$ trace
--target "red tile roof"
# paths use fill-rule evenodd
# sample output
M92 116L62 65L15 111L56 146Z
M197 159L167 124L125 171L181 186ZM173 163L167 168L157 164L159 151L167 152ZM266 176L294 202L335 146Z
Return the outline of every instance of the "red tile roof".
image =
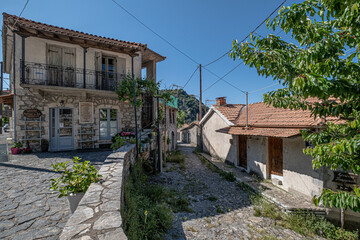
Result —
M32 29L66 36L79 38L85 40L90 40L102 43L107 44L128 48L135 50L142 50L146 49L147 45L139 43L126 41L94 35L65 28L60 27L38 22L15 16L4 12L3 15L4 23L9 26L13 26L15 22L16 23L15 27L19 27Z
M339 118L331 117L324 119L319 118L315 119L311 114L311 110L293 110L280 108L276 108L272 106L268 106L262 102L258 102L260 103L249 104L248 115L248 125L254 127L291 127L295 128L314 127L324 125L327 121L331 121L337 123L343 123L344 121ZM239 126L246 126L246 113L245 109L235 123Z
M217 130L217 132L218 132L235 135L257 136L270 137L286 137L284 138L295 136L300 134L300 129L295 129L289 128L291 129L285 128L250 128L246 130L245 129L244 127L232 126L234 127L230 127Z
M213 105L213 107L217 109L223 116L231 122L235 123L235 121L238 117L241 111L244 107L244 105L242 104L227 104L225 105Z

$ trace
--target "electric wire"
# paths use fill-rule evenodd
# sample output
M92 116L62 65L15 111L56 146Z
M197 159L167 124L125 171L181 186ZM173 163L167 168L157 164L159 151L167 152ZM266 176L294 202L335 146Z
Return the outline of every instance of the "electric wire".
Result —
M258 92L265 89L278 85L280 84L278 83L276 83L271 85L255 90L251 92L248 93L250 94L254 94L252 93Z
M281 6L285 4L287 0L284 0L276 9L272 11L270 15L266 18L251 32L240 42L242 42L244 41L260 27L277 11ZM204 65L204 67L208 66L216 62L221 59L225 56L231 52L232 48L225 53L216 59L209 63Z
M183 90L185 88L192 78L199 68L200 67L197 67L190 77L182 88Z
M22 17L21 16L28 4L30 0L27 0L23 8L18 17ZM12 27L14 27L16 24L18 20L18 18L17 18L14 23Z
M113 2L124 11L138 22L150 31L161 39L176 50L183 55L198 65L199 65L199 63L187 54L168 41L168 40L163 37L149 27L133 14L121 5L116 1L114 0L110 0Z
M245 93L246 92L233 85L224 79L224 78L232 72L241 65L244 63L242 62L241 62L232 69L225 74L221 77L216 74L210 70L205 67L202 67L211 74L217 77L219 79L216 81L204 90L203 93L205 92L212 87L217 83L222 80L223 81L227 83L236 89L242 92L243 93Z

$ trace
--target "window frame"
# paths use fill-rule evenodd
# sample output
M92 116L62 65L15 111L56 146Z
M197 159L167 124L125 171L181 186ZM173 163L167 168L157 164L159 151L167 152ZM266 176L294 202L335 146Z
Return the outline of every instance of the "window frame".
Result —
M111 120L111 110L114 110L116 113L116 133L114 134L115 136L118 132L118 111L117 109L109 108L100 108L99 111L99 139L102 140L109 140L113 137L111 134L111 128L115 128L110 126L112 125L110 124ZM101 110L106 110L106 125L107 133L105 137L101 135L101 128L102 130L101 123Z

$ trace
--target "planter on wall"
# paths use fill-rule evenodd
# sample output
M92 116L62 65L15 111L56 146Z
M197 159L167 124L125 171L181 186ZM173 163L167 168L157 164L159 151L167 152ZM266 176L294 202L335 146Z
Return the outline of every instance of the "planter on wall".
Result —
M21 148L11 148L11 152L14 156L15 155L19 153L19 149Z
M71 213L74 213L78 205L85 193L81 192L77 193L72 193L67 196L70 207Z

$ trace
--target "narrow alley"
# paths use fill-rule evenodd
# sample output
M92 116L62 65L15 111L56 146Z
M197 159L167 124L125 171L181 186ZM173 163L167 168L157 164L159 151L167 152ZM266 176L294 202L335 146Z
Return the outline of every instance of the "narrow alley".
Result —
M240 187L236 182L228 181L201 162L197 155L192 152L196 149L188 144L179 145L179 149L185 156L185 168L180 169L175 163L167 163L163 173L155 177L153 181L167 188L174 189L179 192L181 196L189 201L189 211L174 213L174 222L172 227L167 234L166 239L307 239L299 234L290 230L277 227L272 219L263 217L255 217L249 194Z

